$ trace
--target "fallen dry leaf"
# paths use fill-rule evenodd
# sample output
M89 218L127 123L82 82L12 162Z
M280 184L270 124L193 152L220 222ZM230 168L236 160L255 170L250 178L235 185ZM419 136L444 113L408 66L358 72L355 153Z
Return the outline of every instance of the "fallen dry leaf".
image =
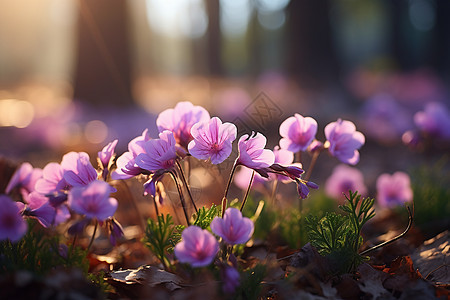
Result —
M424 242L422 246L417 249L411 256L415 266L419 269L422 275L428 280L441 284L450 284L450 232L447 230L433 238Z

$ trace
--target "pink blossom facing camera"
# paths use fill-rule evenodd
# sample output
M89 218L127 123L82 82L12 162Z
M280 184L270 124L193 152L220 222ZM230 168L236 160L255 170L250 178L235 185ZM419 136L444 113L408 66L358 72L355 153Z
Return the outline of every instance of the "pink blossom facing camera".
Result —
M113 216L117 208L118 204L117 200L109 196L113 188L109 184L103 181L96 180L85 187L75 187L70 191L68 199L69 205L73 211L81 215L85 215L89 219L96 219L100 221L104 221L108 218Z
M184 148L187 149L189 143L193 138L191 134L191 129L193 125L199 122L205 122L209 120L210 116L207 110L200 106L194 106L191 102L185 101L184 102L180 102L173 108L168 109L160 113L156 121L159 132L162 132L166 130L172 131L175 139L178 144Z
M383 174L379 176L376 183L377 193L377 200L379 205L383 207L394 207L412 201L413 197L413 192L411 187L409 175L403 172L397 172L391 175L389 174Z
M237 209L231 207L226 210L223 218L215 217L211 223L211 228L212 232L221 237L222 237L225 242L231 245L239 244L243 244L247 242L251 237L253 233L254 229L254 224L249 218L243 217L241 212Z
M317 132L317 128L318 126L316 120L310 117L304 117L298 113L293 116L288 118L280 125L279 132L282 137L280 141L280 147L295 153L299 151L306 151L308 147L314 139Z
M194 124L191 130L191 133L194 139L189 143L188 148L190 154L196 158L205 160L210 159L212 164L218 164L226 160L230 155L232 151L232 142L236 139L237 133L237 129L235 125L231 123L223 123L218 117L214 117L207 122Z
M344 164L340 164L334 168L332 173L325 183L325 192L328 196L343 202L345 198L344 194L348 196L349 189L353 192L358 191L363 197L367 195L367 188L364 183L363 175L361 171L357 169Z
M365 142L365 136L360 132L356 131L356 126L350 121L339 119L335 122L329 123L325 128L325 135L327 140L324 145L328 150L330 154L342 162L347 164L354 165L358 163L360 156L358 150Z
M182 240L175 246L174 251L176 258L182 263L187 263L194 267L203 267L211 264L219 250L219 245L215 237L209 232L200 228L200 227L192 225L183 230L182 235Z

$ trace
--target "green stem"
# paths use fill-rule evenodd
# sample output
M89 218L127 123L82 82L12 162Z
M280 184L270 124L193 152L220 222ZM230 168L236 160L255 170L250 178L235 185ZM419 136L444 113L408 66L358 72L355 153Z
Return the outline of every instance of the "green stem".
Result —
M253 171L251 176L249 184L245 194L241 205L240 210L242 212L247 199L253 182L255 174L255 171Z
M170 171L170 173L176 185L179 195L183 210L186 220L188 226L190 226L190 223L186 208L186 204L184 198L181 187L178 181L176 174L172 171Z
M188 184L186 178L185 174L181 165L179 161L177 160L176 159L176 163L181 175L180 178L181 176L182 181L185 186L191 201L191 202L193 205L196 212L197 214L198 212L198 210L194 201Z
M92 245L95 238L95 237L97 230L98 226L98 222L99 221L95 220L95 224L93 233L89 244L86 251L89 252L90 249Z
M278 180L276 177L273 182L272 187L271 196L272 204L275 204L276 197L276 193L278 185Z
M223 218L225 211L228 205L227 195L235 172L238 165L238 160L236 159L233 165L227 184L222 201L222 218Z

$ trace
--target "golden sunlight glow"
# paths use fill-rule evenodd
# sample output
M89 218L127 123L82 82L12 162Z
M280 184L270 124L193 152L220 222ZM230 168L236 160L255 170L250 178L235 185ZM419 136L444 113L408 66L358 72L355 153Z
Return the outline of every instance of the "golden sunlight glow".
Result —
M28 126L33 120L35 111L33 105L26 101L13 99L5 99L0 101L0 125L5 127L9 126L13 126L19 128L24 128Z
M105 141L108 135L108 129L107 125L103 122L98 120L95 120L88 122L85 127L84 133L87 140L91 143L96 144L101 143Z

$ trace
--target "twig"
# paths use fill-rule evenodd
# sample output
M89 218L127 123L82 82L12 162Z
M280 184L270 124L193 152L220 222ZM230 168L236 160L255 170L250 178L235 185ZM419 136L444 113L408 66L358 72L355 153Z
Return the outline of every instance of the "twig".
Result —
M363 251L358 254L363 255L364 255L379 248L380 248L392 243L397 240L403 237L410 229L412 225L413 221L413 216L411 212L411 210L409 206L407 206L408 213L409 215L409 219L407 227L401 234L397 236L390 240L389 240L377 245Z

